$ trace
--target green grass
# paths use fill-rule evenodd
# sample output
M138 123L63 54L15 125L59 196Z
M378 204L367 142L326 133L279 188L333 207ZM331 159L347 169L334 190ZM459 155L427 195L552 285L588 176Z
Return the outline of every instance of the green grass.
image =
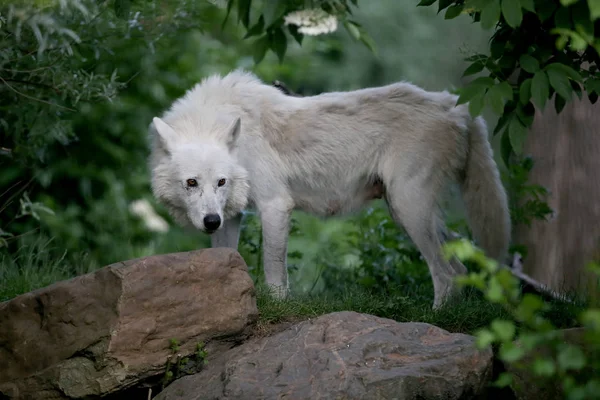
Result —
M83 254L78 259L66 257L66 253L58 257L56 250L52 245L52 241L38 236L35 240L27 242L23 241L16 255L12 257L5 253L0 253L0 303L24 293L49 285L58 281L67 279L93 271L97 267Z
M460 298L437 310L431 309L433 298L425 296L409 296L370 291L357 287L334 293L325 293L314 295L301 295L282 300L274 300L265 288L259 284L257 288L257 303L260 314L258 325L268 331L270 325L288 321L297 321L315 317L332 312L345 311L352 311L369 314L402 322L410 322L414 321L430 323L448 331L471 334L487 325L496 318L510 318L507 313L501 306L488 303L480 293L470 289L465 290ZM572 305L552 300L546 316L557 326L563 328L575 326L574 315L584 307L578 304ZM400 293L404 288L396 288L392 293Z
M413 281L407 280L404 286L387 285L386 290L367 289L358 285L335 291L327 290L313 294L294 294L286 300L275 300L261 284L257 285L257 304L260 312L259 329L263 328L267 331L278 323L302 320L337 311L353 311L370 314L403 322L416 321L430 323L452 332L472 333L489 324L493 319L509 317L500 306L488 303L479 292L471 289L465 291L457 301L450 303L438 310L432 310L433 292L430 282L423 283L421 278ZM14 258L0 253L0 301L4 301L26 292L49 285L55 282L93 271L98 267L84 256L76 258L56 257L57 253L50 240L40 238L24 243ZM557 327L565 328L575 325L575 316L582 308L581 304L571 305L555 301L550 303L550 308L546 314Z

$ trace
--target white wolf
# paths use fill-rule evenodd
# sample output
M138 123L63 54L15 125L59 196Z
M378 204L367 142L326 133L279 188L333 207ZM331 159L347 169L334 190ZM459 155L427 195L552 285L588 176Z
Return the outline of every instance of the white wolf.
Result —
M251 206L260 213L263 230L265 280L279 296L286 296L288 288L286 257L290 215L294 208L322 216L338 215L357 210L371 199L383 196L395 221L404 227L427 262L434 285L434 307L440 306L453 291L453 277L467 271L458 260L446 260L440 251L445 229L438 205L442 192L453 182L459 182L473 236L489 256L504 261L510 236L510 223L506 197L492 153L484 120L470 117L466 105L455 106L457 97L446 92L428 92L408 83L396 83L381 87L303 97L287 96L278 89L262 82L251 73L237 70L225 75L208 77L191 89L160 118L154 118L150 128L153 139L150 161L153 193L179 223L189 224L212 235L212 247L238 247L241 212Z

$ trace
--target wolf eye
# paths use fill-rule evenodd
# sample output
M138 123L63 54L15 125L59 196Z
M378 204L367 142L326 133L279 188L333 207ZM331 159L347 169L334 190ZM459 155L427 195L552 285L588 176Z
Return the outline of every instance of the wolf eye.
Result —
M220 187L224 185L225 185L226 181L226 179L225 178L221 178L218 182L218 186Z
M197 185L197 181L194 179L188 179L186 182L188 187L196 187Z

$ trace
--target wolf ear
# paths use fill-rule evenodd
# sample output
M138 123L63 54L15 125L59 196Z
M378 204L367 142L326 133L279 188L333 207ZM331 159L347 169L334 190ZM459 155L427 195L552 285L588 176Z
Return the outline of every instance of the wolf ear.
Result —
M157 117L154 117L153 120L154 127L158 133L161 139L162 143L168 152L171 150L171 146L175 140L176 134L172 127L170 126L161 119Z
M228 146L231 150L240 134L241 128L241 118L238 117L230 126L228 129L227 138L226 142Z

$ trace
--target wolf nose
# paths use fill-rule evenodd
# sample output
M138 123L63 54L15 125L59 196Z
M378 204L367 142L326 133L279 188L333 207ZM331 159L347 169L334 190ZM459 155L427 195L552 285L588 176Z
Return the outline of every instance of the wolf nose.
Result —
M206 229L210 231L214 231L218 229L221 224L221 219L219 215L217 214L209 214L204 217L204 225Z

